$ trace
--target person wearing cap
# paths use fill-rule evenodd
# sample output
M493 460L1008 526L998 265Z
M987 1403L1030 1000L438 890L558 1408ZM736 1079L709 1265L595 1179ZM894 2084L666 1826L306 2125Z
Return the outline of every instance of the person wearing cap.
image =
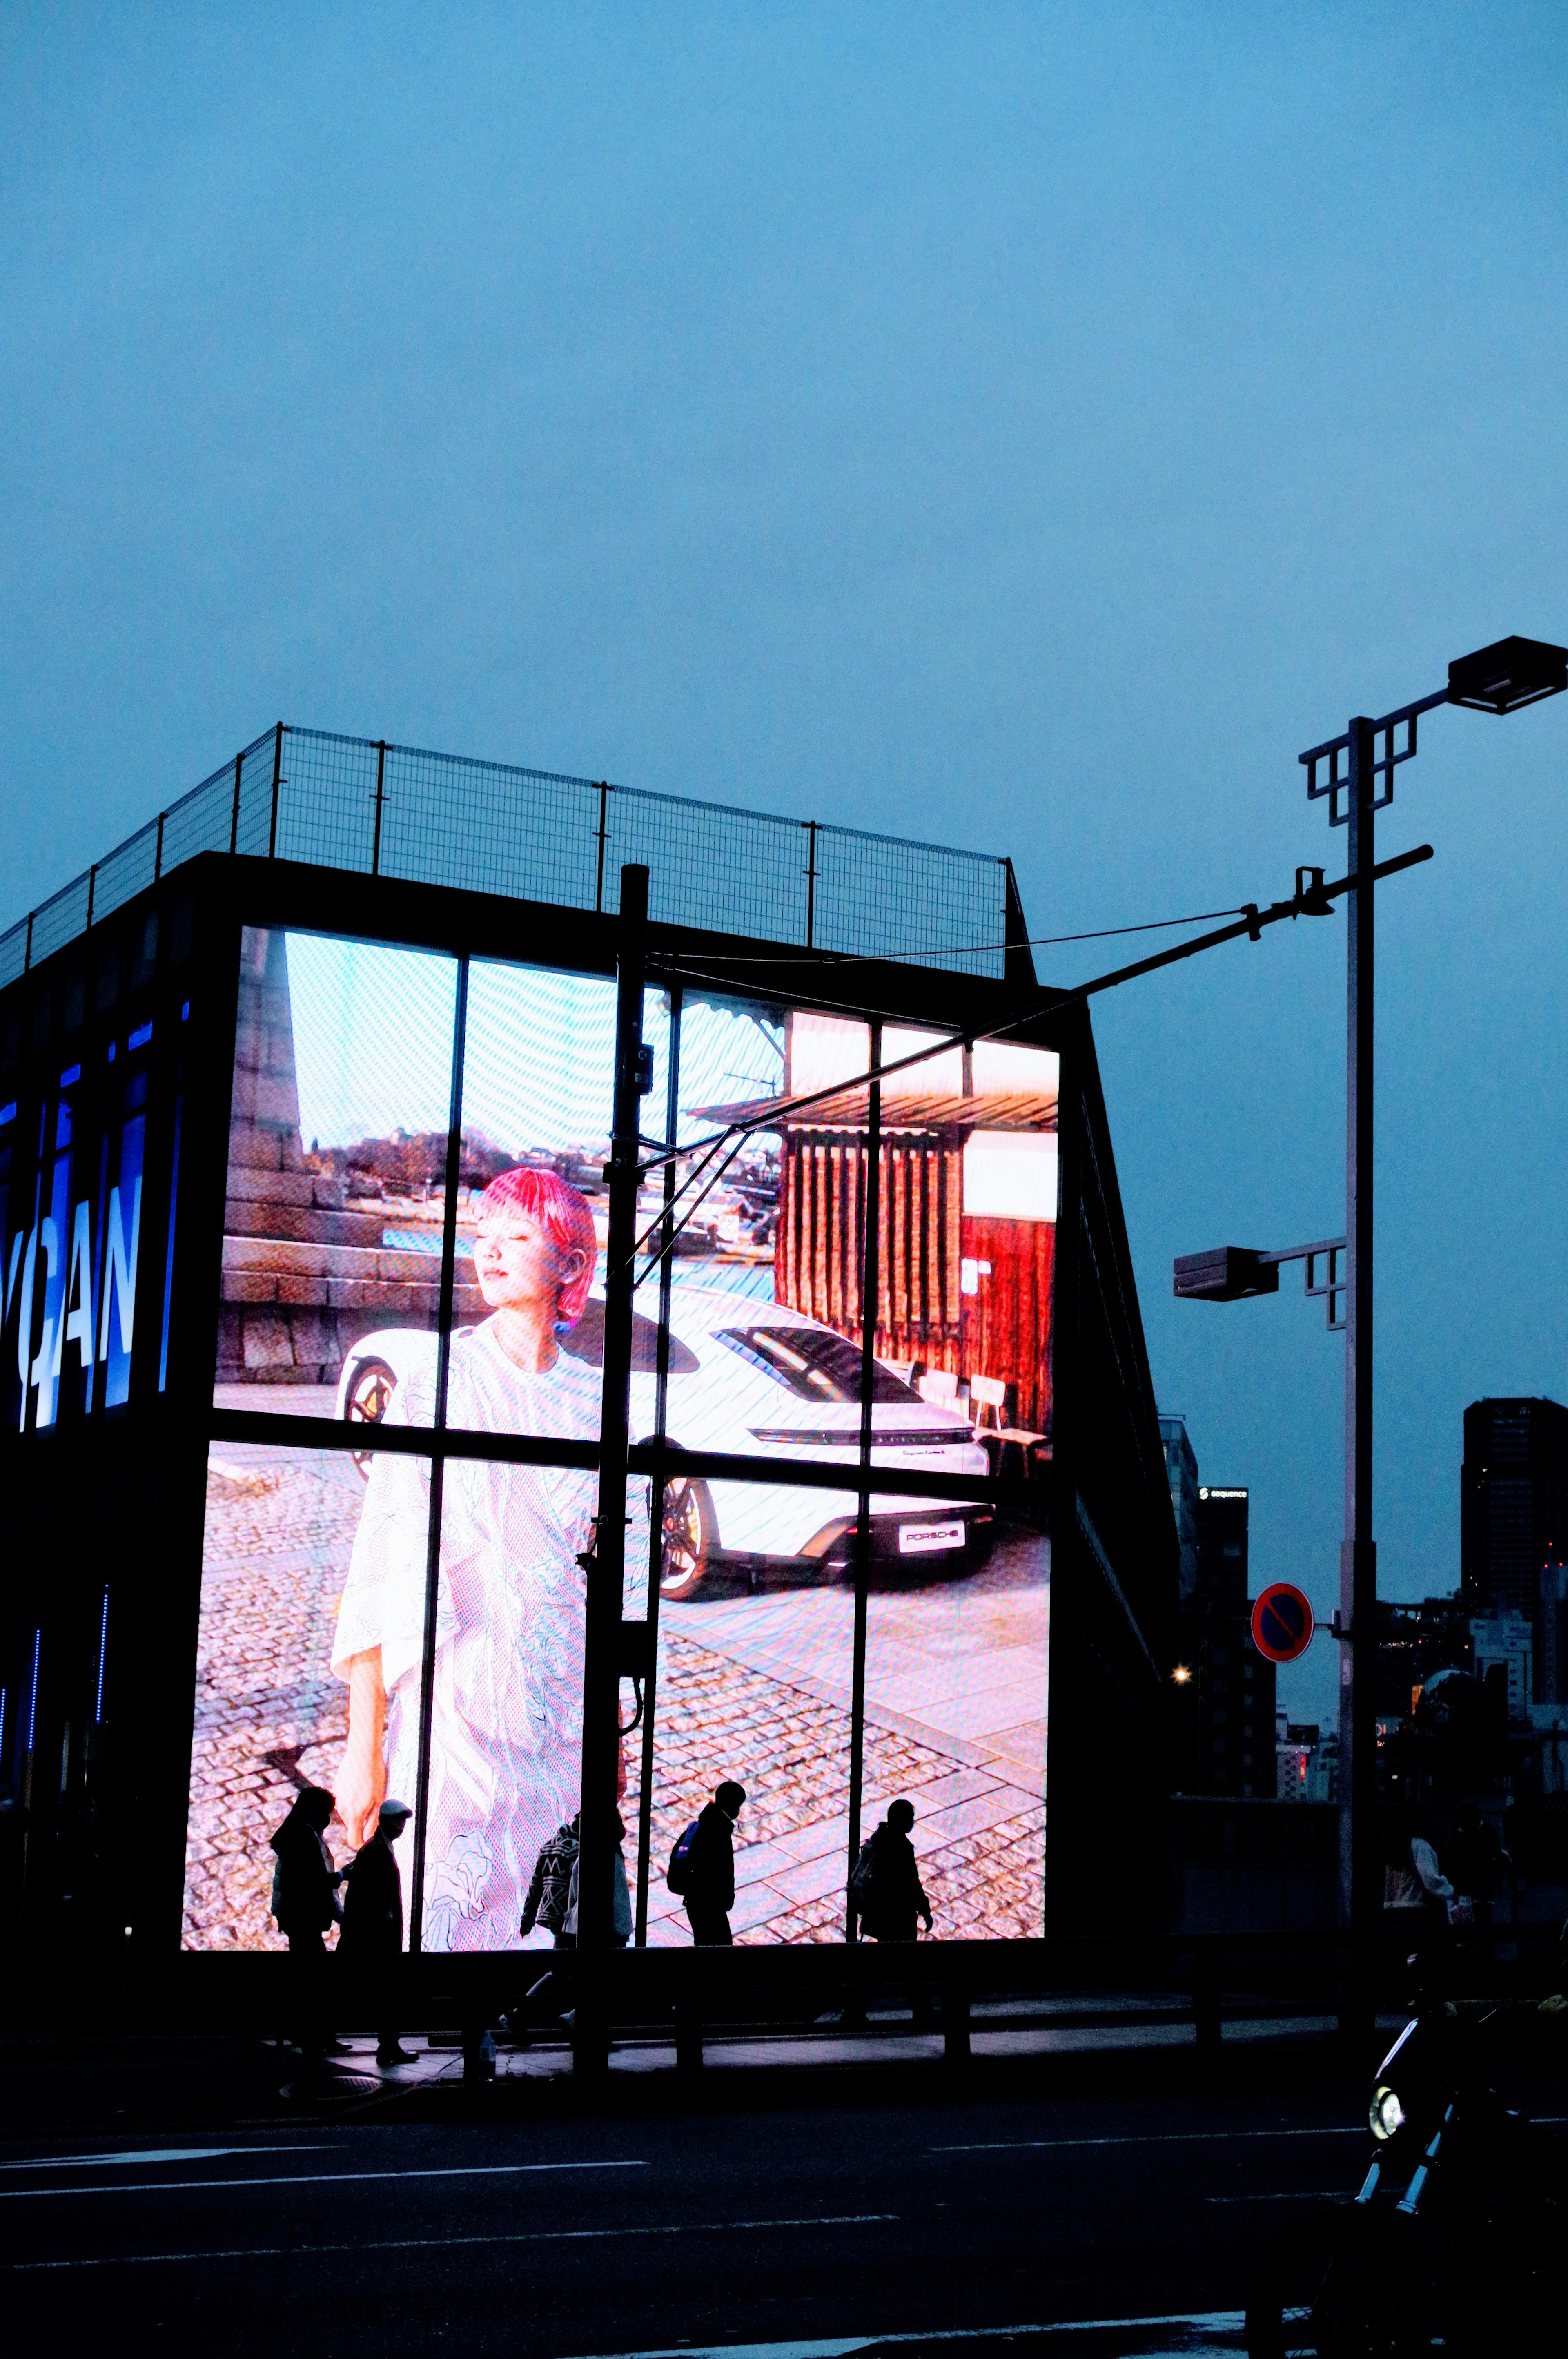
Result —
M412 2054L402 2048L395 2016L392 2014L393 1970L384 1962L403 1951L404 1923L400 1870L393 1849L412 1816L407 1805L389 1798L379 1806L375 1833L362 1848L348 1870L340 1947L358 1967L365 1969L380 2011L376 2060L384 2066L413 2061Z
M730 1946L733 1942L729 1913L734 1903L733 1830L740 1810L746 1799L745 1788L736 1781L727 1779L717 1788L713 1800L699 1813L683 1899L696 1946Z

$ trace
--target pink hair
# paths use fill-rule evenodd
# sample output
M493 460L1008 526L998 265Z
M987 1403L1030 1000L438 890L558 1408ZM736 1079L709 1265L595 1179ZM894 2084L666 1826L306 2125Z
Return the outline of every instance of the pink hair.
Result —
M584 1196L553 1171L518 1166L501 1174L488 1185L480 1202L479 1216L516 1212L538 1221L563 1256L579 1251L584 1256L583 1269L561 1287L558 1307L559 1320L573 1325L582 1313L596 1268L597 1243L591 1212Z

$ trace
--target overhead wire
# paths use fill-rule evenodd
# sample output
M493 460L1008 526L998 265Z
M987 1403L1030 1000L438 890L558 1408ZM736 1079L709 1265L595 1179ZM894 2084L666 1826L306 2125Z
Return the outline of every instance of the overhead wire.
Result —
M1327 886L1298 887L1293 897L1261 908L1252 902L1217 915L1237 915L1239 922L1063 991L1041 991L1033 1001L996 1025L980 1029L957 1031L895 1060L793 1098L774 1102L747 1121L729 1124L719 1133L654 1158L643 1169L654 1169L681 1155L708 1149L697 1177L733 1137L737 1142L720 1170L672 1226L660 1253L647 1266L655 1267L749 1137L817 1103L922 1064L956 1048L1001 1038L1044 1014L1244 934L1257 942L1263 928L1301 915L1331 915L1325 904L1353 888L1357 878L1348 875ZM1425 845L1373 866L1373 881L1433 857L1431 845ZM673 1201L634 1243L629 1258L633 1263L654 1233L671 1220ZM1116 930L1131 932L1152 929L1141 927Z

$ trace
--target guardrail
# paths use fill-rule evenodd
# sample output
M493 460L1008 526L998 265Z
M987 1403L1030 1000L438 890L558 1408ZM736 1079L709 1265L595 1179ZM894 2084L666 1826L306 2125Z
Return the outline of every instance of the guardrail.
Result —
M1022 917L1009 860L811 821L278 723L0 937L0 987L11 982L200 852L276 859L614 913L624 861L648 865L652 919L836 954L881 957L983 976L1033 981Z

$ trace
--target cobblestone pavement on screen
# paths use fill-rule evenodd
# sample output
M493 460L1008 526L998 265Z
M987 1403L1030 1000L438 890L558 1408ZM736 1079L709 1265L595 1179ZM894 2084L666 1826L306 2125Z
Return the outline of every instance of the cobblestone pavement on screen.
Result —
M193 1743L184 1937L188 1947L282 1948L270 1915L271 1836L304 1780L330 1785L346 1728L345 1690L327 1669L334 1620L364 1488L347 1456L288 1457L226 1445L214 1448L210 1477ZM736 1939L748 1942L841 1939L849 1793L848 1708L701 1645L667 1613L663 1636L649 1892L650 1938L655 1941L690 1938L662 1875L673 1842L712 1790L716 1763L741 1765L751 1793L737 1846ZM1042 1798L968 1749L878 1725L869 1712L864 1742L868 1829L880 1810L871 1798L907 1792L917 1807L916 1848L940 1934L991 1937L1038 1933L1042 1917L1044 1814ZM635 1837L636 1761L622 1811ZM341 1857L342 1830L334 1823L329 1837Z

